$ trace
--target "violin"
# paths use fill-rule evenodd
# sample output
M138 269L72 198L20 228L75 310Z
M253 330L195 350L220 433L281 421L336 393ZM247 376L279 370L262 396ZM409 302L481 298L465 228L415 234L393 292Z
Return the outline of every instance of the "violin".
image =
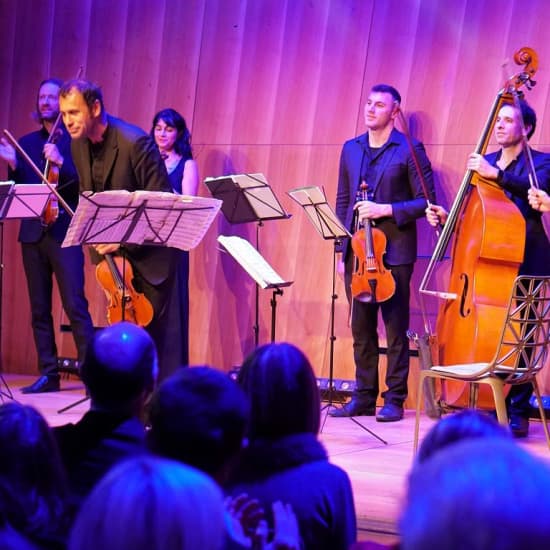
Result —
M351 283L351 291L354 299L363 302L377 303L385 301L391 298L395 292L395 281L390 270L384 266L383 257L386 251L387 240L385 235L379 228L374 228L369 220L363 220L363 229L358 229L354 234L351 241L354 257L354 266ZM367 184L363 181L358 192L358 200L367 200Z
M154 314L153 306L144 294L137 292L133 286L132 281L134 277L132 264L123 257L105 254L103 259L96 267L96 279L103 289L109 302L107 308L107 319L110 325L124 320L143 327L147 326L152 321Z
M55 193L52 193L46 205L42 215L42 224L47 227L53 224L57 219L59 215L59 202ZM59 167L48 159L46 162L44 176L53 188L57 188L59 180ZM61 114L59 114L53 126L46 142L47 144L51 143L55 144L61 132L59 126L61 119Z

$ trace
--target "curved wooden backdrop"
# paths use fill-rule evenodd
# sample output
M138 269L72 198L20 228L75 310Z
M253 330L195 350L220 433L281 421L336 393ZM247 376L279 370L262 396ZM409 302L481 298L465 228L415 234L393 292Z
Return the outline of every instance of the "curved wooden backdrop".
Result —
M412 132L425 143L436 173L439 200L449 205L462 177L466 155L473 149L492 101L502 82L502 63L521 46L532 46L540 56L537 87L527 95L539 115L539 125L532 141L542 150L550 150L550 130L548 126L550 43L547 38L546 0L223 0L0 0L0 124L18 136L35 128L30 117L38 82L46 76L71 78L83 64L86 76L102 85L108 111L148 129L155 111L171 105L182 113L191 127L201 178L241 172L263 172L292 218L268 222L259 230L262 254L282 276L295 282L277 301L277 340L291 341L303 348L312 361L319 376L328 377L332 267L332 242L322 240L299 207L286 194L287 190L304 185L321 185L334 205L339 154L343 141L364 131L362 109L369 86L383 81L399 88ZM191 361L229 369L254 348L254 285L231 257L218 251L217 234L239 234L255 242L255 224L232 226L220 215L191 257ZM3 240L2 355L4 371L36 373L25 284L14 222L5 223ZM342 284L338 280L335 327L335 378L353 379L352 345ZM414 293L434 244L433 234L421 220L419 256L413 285ZM87 289L95 324L104 325L104 299L88 267ZM269 341L271 316L269 290L260 292L260 342ZM60 333L58 342L62 355L74 354L70 335ZM415 295L411 323L412 328L423 331ZM54 312L56 326L67 322L56 297ZM417 364L413 362L410 389L414 399ZM0 166L0 179L6 179L5 165ZM201 185L200 194L208 196L208 190ZM428 304L433 314L437 304Z

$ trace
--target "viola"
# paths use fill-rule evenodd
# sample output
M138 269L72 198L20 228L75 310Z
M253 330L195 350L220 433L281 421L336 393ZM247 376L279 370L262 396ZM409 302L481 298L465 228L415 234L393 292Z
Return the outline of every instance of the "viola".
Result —
M352 238L351 244L354 255L354 267L351 282L351 290L353 298L358 301L374 303L383 302L391 298L395 292L395 281L390 270L384 266L383 257L386 251L387 240L385 235L380 229L373 227L370 220L363 220L363 229L357 229ZM367 184L363 181L358 192L359 200L367 200Z
M107 314L109 325L122 321L127 321L143 327L147 326L152 320L154 313L153 306L144 294L137 292L134 287L132 281L134 277L133 270L131 263L122 257L105 254L103 259L96 267L96 279L103 289L108 299Z

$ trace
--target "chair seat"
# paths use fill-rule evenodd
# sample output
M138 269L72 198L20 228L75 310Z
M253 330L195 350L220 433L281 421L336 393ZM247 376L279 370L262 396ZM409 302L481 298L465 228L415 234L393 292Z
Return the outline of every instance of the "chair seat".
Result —
M471 363L459 364L444 366L432 366L429 370L437 372L442 374L460 378L477 378L482 375L488 369L489 363L485 362L483 363Z

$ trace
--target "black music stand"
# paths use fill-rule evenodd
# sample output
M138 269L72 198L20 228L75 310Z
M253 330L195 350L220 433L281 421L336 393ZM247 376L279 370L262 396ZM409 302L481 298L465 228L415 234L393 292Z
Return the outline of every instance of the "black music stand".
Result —
M50 190L44 184L16 184L12 181L0 183L0 332L1 330L1 319L3 284L3 221L13 219L32 219L41 217L51 194ZM6 398L14 400L13 394L3 375L3 368L0 349L0 398L2 401Z
M337 260L337 248L341 243L341 238L352 236L340 221L328 203L323 188L315 186L294 189L288 192L290 197L303 207L310 220L321 237L326 240L333 240L333 253L332 286L330 319L331 333L330 337L328 403L320 410L325 410L325 415L321 427L321 433L324 427L328 413L333 406L334 378L334 343L336 339L334 328L335 316L335 302L337 298L335 291ZM386 445L388 443L350 415L348 418Z
M290 217L285 211L267 182L264 175L260 173L246 174L231 175L214 178L207 178L203 181L213 196L222 201L221 209L228 221L233 224L256 222L256 250L260 253L259 238L259 230L265 220L286 219ZM259 346L259 290L260 286L256 283L255 306L255 325L253 329L255 337L255 347ZM274 292L272 300L272 312L276 306L276 296ZM282 294L279 288L278 294Z
M63 242L62 246L105 244L162 246L176 248L186 251L190 250L199 244L221 207L221 201L210 198L185 196L165 192L116 190L97 193L86 193L82 195ZM59 410L59 414L87 400L87 396Z

